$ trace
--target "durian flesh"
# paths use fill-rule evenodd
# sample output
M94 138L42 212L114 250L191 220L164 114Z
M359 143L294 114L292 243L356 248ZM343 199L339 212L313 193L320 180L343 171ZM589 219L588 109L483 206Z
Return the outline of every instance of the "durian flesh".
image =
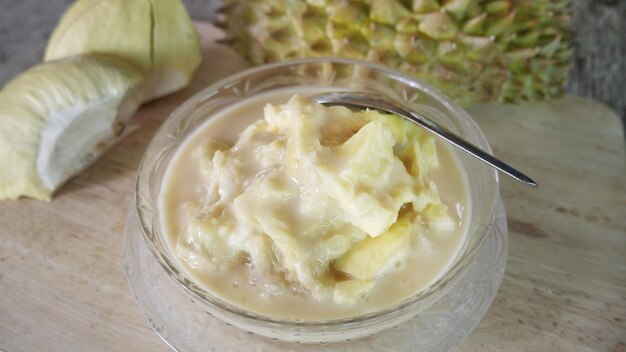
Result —
M560 96L563 92L570 54L569 0L447 0L377 0L355 1L313 0L226 0L222 11L224 27L233 46L256 64L305 57L338 56L382 63L409 73L435 86L463 105L490 102L516 102L538 100Z
M114 57L93 55L67 58L39 65L24 72L4 87L0 93L0 199L15 199L25 196L48 201L55 190L69 178L85 168L115 142L126 122L137 108L144 97L141 85L144 79L142 72L133 65Z
M176 253L195 270L221 270L247 262L256 281L271 282L263 287L276 287L286 280L294 289L303 291L322 301L327 300L342 304L354 303L371 292L379 278L387 273L418 237L418 229L433 227L432 236L446 230L439 223L454 224L428 175L437 165L436 150L427 146L435 139L411 123L406 123L398 116L381 114L375 111L353 112L344 107L325 107L295 95L285 105L266 105L264 118L245 129L232 147L210 141L193 152L200 166L206 192L200 203L195 204L176 244ZM402 149L420 150L421 159L415 159L413 153L399 153ZM415 209L438 208L427 218ZM416 163L421 163L420 168L410 166Z
M90 54L103 54L114 55L129 61L144 71L147 81L147 92L146 99L150 100L176 91L188 85L201 60L198 36L181 0L77 0L67 11L52 34L46 50L44 60L48 61L75 55Z

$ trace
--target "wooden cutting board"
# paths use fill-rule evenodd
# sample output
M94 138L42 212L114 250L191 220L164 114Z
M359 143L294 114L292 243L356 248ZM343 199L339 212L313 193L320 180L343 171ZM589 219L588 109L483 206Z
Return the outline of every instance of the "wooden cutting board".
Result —
M457 350L466 351L624 351L626 347L626 169L626 157L622 127L616 115L604 106L588 99L568 97L554 102L519 106L480 106L468 110L488 136L496 155L525 171L540 183L540 189L530 190L506 178L502 180L501 190L507 211L510 230L508 267L502 285L493 305L483 320ZM213 42L221 33L212 26L202 24L198 26L202 39L204 62L192 85L183 91L146 105L133 118L142 127L130 135L93 166L71 181L48 203L25 199L18 201L0 201L0 351L168 351L167 347L150 328L135 305L125 279L122 261L122 236L125 218L134 188L134 180L140 158L153 134L170 112L195 92L220 78L246 67L245 61L228 48Z

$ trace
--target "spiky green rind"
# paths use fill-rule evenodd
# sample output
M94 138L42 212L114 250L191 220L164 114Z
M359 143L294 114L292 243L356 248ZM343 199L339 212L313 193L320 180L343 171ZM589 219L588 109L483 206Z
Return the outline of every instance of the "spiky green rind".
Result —
M569 24L570 20L569 0L377 0L360 1L302 0L226 0L221 24L228 34L232 45L254 63L259 64L276 61L308 57L336 56L373 61L403 70L437 87L463 105L492 102L516 102L540 100L561 96L563 92L571 53Z

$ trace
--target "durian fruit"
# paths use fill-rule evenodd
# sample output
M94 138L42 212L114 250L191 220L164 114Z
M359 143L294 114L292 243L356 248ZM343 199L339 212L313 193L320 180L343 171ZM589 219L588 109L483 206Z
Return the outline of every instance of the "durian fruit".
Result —
M114 55L132 62L144 71L147 79L146 87L150 87L146 99L150 100L176 91L188 85L201 60L198 35L181 0L78 0L67 10L50 38L44 58L46 62L52 60L70 56L92 53Z
M143 87L144 77L140 69L119 58L95 55L86 55L49 62L27 70L9 83L0 92L0 199L15 199L26 196L42 200L50 200L54 191L68 179L82 170L98 157L117 140L124 128L126 122L136 110L144 97Z
M233 46L256 64L282 60L309 57L336 56L377 62L405 71L435 86L463 105L490 102L518 102L557 97L563 93L570 54L569 0L368 0L362 1L340 0L225 0L222 12L222 26L226 31Z
M340 304L352 304L356 302L361 298L365 296L374 288L376 281L374 280L348 280L344 281L340 281L335 283L332 293L332 297L334 302Z
M349 251L339 258L333 264L333 268L341 272L348 274L351 278L365 281L372 280L386 272L392 265L395 258L407 247L410 237L416 229L409 219L401 218L390 227L388 231L376 237L368 237L355 244Z

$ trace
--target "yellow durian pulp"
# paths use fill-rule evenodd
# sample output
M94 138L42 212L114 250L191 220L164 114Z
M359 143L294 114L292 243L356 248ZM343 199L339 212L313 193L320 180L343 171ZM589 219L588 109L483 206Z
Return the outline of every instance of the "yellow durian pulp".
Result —
M264 118L247 127L234 145L225 145L212 138L194 149L193 154L200 166L205 194L198 209L191 214L178 239L177 255L195 268L232 267L248 260L252 276L277 285L288 284L297 291L306 291L318 300L350 305L371 294L379 279L389 273L414 252L423 237L450 230L455 226L431 176L438 163L434 137L398 116L383 114L377 111L354 111L342 106L326 107L295 94L283 105L265 105Z

